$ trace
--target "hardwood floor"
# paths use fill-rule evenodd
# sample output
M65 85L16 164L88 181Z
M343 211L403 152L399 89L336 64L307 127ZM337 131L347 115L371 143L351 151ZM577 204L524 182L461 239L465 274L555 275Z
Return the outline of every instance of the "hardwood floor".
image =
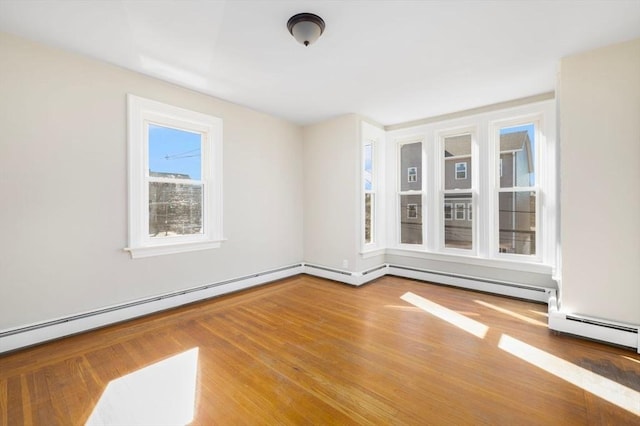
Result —
M561 335L555 335L546 328L546 306L517 300L387 276L360 288L302 275L251 290L214 299L16 352L0 357L0 425L59 425L141 422L145 424L187 422L199 425L226 424L547 424L640 424L640 357L636 352Z

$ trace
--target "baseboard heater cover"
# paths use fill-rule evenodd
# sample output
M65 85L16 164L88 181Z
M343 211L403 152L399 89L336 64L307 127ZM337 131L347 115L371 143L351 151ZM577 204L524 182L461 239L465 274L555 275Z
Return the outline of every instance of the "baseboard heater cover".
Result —
M387 274L388 265L384 264L371 268L362 272L352 272L313 264L305 263L304 266L304 273L311 275L336 281L355 286L359 286L383 276Z
M6 352L101 327L194 302L245 289L262 284L300 274L303 270L303 264L299 263L231 279L142 299L103 308L92 311L11 329L0 331L0 353Z
M640 354L640 325L634 325L624 324L606 320L589 317L572 313L567 313L561 312L558 308L557 296L555 290L550 294L549 301L549 320L548 325L551 330L576 336L630 348L635 348Z
M550 288L524 284L498 280L494 280L471 276L423 269L390 264L388 268L388 274L408 278L448 285L475 290L540 302L544 303L548 302Z

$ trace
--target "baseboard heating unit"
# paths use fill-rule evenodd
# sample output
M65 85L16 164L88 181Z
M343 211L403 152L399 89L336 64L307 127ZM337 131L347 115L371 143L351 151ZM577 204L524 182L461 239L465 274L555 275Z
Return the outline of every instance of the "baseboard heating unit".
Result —
M549 316L548 325L551 330L555 331L626 347L635 348L640 354L640 326L619 323L611 321L570 313L563 313L558 308L557 296L554 290L549 297Z
M549 296L549 292L554 289L543 287L523 284L505 281L493 280L459 274L449 273L395 265L389 264L387 274L397 276L459 287L529 300L538 302L547 303Z
M11 351L20 348L94 329L194 302L245 289L303 273L304 264L300 263L283 267L174 292L107 307L92 311L7 330L0 331L0 353Z
M304 273L310 275L328 279L356 286L362 285L377 278L381 277L387 274L387 265L385 264L377 266L361 272L353 272L306 263L304 265Z

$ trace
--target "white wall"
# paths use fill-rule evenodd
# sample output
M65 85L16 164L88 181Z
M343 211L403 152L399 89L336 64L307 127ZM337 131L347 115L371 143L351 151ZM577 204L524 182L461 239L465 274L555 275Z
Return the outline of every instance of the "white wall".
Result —
M297 126L282 120L107 64L0 33L0 287L0 330L74 314L128 301L201 285L300 262L303 257L303 215L302 130ZM132 260L123 249L127 244L126 97L127 92L220 117L224 120L224 233L227 240L220 249Z
M640 39L568 57L562 60L559 90L560 113L561 181L561 228L562 256L561 311L634 324L640 324L640 167Z
M356 263L356 257L359 238L359 227L356 219L359 215L360 197L358 168L360 152L359 131L360 122L356 114L348 114L320 123L304 127L304 138L303 162L304 168L304 256L305 262L338 269L353 270Z

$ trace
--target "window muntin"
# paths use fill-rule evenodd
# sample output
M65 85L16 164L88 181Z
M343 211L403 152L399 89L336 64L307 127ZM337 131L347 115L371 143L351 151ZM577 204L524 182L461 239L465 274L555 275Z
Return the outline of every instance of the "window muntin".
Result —
M411 142L400 145L400 186L399 190L400 244L407 244L422 245L423 243L423 168L423 146L422 142Z
M127 249L133 258L175 253L219 247L222 240L222 119L135 96L128 95L129 128L129 245Z
M443 242L445 248L469 250L473 250L473 238L474 232L473 221L468 220L467 205L471 204L473 199L473 181L471 172L472 156L472 137L471 132L442 136L442 160L444 165L442 178L443 182L443 205L449 204L453 205L453 221L444 220L442 224Z
M498 153L500 167L497 178L499 182L498 195L498 253L535 256L537 248L537 224L539 220L537 209L538 190L536 178L536 123L524 123L513 126L499 127L498 132L499 136Z

